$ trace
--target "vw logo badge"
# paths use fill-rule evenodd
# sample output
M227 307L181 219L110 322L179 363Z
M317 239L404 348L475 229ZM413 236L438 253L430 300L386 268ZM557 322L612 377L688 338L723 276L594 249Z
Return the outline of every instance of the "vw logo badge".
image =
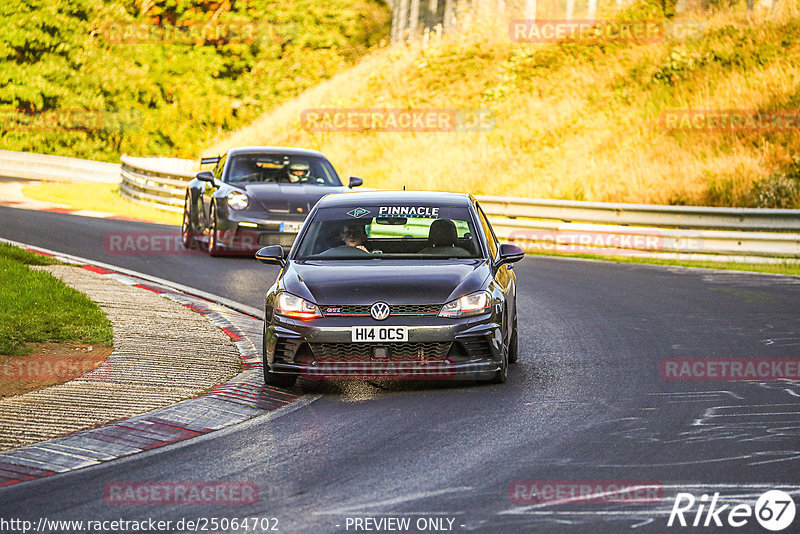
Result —
M370 309L370 313L373 319L378 320L384 320L389 316L390 312L390 308L388 304L384 302L377 302L372 305Z

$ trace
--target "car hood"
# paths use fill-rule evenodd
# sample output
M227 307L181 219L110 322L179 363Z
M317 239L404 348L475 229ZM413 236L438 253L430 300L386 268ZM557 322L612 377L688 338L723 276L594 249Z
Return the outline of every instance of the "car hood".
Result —
M481 289L492 273L486 260L449 260L418 262L382 260L365 261L355 260L330 261L289 262L282 278L283 289L321 305L371 304L377 301L385 301L391 304L443 304L453 299Z
M278 213L303 213L307 214L320 198L328 194L341 192L348 189L343 186L329 186L281 183L255 183L251 184L242 184L248 196L258 209Z

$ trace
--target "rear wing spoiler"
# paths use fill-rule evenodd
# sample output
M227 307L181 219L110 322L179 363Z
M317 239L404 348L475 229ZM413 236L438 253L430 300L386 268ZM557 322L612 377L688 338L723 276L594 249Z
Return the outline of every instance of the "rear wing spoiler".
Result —
M205 157L200 160L201 165L204 164L214 164L218 163L221 158L221 156L216 156L214 157Z

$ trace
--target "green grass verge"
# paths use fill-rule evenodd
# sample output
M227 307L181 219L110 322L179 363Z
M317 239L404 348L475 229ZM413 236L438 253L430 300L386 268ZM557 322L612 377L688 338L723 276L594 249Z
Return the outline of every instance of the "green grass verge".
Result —
M181 225L181 214L168 212L129 201L120 195L118 184L94 184L46 182L44 183L27 185L23 186L23 193L27 198L67 205L74 210L88 210L114 214L146 221L174 225Z
M550 254L526 251L526 255L537 256L560 257L600 260L621 263L629 263L691 267L700 268L747 271L789 275L800 275L800 263L787 262L767 264L762 264L731 262L723 262L665 259L630 256L597 255L589 254Z
M54 258L31 252L21 248L5 243L0 243L0 259L6 259L11 260L28 265L54 265L63 263Z
M30 352L24 344L38 342L79 343L111 345L113 341L113 332L111 323L99 307L81 292L69 287L47 272L32 270L26 265L39 265L54 261L49 258L37 255L0 243L0 355L21 355Z

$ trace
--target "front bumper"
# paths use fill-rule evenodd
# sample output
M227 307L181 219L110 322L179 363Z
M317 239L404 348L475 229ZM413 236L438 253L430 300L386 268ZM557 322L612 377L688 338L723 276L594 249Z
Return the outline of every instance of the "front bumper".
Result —
M309 379L356 378L427 379L489 379L500 369L502 353L502 329L493 311L483 316L460 319L449 319L436 316L419 316L393 317L379 322L367 317L326 317L309 321L294 320L274 315L265 329L264 346L264 362L273 373L296 374ZM351 342L351 326L380 326L406 326L408 330L408 342Z
M281 245L287 252L291 247L298 234L297 230L302 224L304 220L277 220L261 219L251 215L247 216L237 213L229 212L228 219L219 222L219 229L218 240L220 248L229 252L246 253L253 253L263 246L274 245Z

